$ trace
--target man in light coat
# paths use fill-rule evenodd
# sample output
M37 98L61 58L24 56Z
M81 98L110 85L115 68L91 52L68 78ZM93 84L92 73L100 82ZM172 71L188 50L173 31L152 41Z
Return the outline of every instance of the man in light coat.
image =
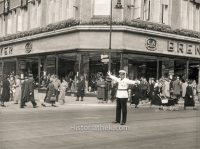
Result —
M129 84L135 84L136 82L137 81L130 80L126 78L126 71L122 70L120 70L119 73L119 78L112 75L111 74L109 71L108 74L111 79L116 81L117 83L118 81L118 86L116 96L117 100L116 101L116 120L112 123L120 123L121 125L125 125L127 116L127 109L128 93L128 88ZM122 112L122 119L121 116L121 110Z

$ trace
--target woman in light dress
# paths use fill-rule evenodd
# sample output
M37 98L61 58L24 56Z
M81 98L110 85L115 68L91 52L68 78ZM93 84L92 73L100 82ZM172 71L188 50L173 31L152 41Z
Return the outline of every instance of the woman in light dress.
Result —
M59 99L60 104L64 104L65 102L65 97L66 89L68 88L68 84L65 79L66 78L62 78L62 82L60 86L60 90Z
M21 81L19 76L17 74L15 77L15 82L14 87L15 91L14 96L14 101L17 105L20 101L21 99Z

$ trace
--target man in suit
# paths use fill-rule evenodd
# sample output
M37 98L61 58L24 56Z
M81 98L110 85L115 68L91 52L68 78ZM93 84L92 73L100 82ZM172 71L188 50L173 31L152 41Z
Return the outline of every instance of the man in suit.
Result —
M25 104L25 102L27 102L31 101L31 102L33 106L33 108L37 108L37 103L35 102L34 95L34 88L33 79L33 75L31 74L29 74L28 79L26 76L25 79L22 85L22 97L21 108L24 108Z

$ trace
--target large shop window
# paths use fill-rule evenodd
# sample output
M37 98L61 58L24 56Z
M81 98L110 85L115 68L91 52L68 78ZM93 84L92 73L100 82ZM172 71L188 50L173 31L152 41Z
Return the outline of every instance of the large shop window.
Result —
M4 60L3 71L4 74L6 75L10 75L11 73L16 74L16 61L12 59L8 60Z
M110 4L111 4L110 0L94 0L94 15L96 16L100 15L104 15L105 16L110 15Z
M129 69L128 67L129 71L129 77L132 79L140 79L141 77L145 77L147 79L152 78L152 77L156 79L157 77L157 57L153 56L138 55L134 54L129 54L128 57Z
M195 80L197 82L198 81L199 71L200 61L191 60L189 61L188 74L188 79Z
M76 76L75 71L78 71L78 63L76 62L77 58L76 56L78 55L75 53L62 53L64 54L59 54L58 57L58 75L60 78L64 78L69 79L69 78L74 79L75 74Z

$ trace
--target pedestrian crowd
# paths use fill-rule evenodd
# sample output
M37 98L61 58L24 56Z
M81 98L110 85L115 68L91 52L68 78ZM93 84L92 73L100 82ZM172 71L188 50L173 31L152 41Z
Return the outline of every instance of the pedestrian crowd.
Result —
M151 78L147 81L147 79L143 77L139 79L134 79L135 84L129 84L127 87L128 99L131 105L135 105L136 109L142 103L149 103L152 105L157 105L161 110L165 106L172 106L176 107L180 100L184 100L184 109L189 106L195 107L193 108L196 109L195 104L195 100L197 97L200 101L200 84L197 84L195 80L188 80L180 79L178 76L173 78L165 78L163 77L158 80ZM15 104L20 104L21 109L25 107L27 102L31 102L34 108L38 107L37 106L34 95L35 82L32 73L24 77L17 75L9 74L11 75L4 75L0 82L0 96L1 106L5 108L5 102L14 101ZM48 74L45 78L45 82L46 92L45 97L41 105L45 107L48 105L56 107L56 102L60 103L61 105L65 104L65 99L66 91L74 91L76 95L76 101L83 101L85 94L86 86L86 82L84 76L76 76L75 80L63 78L60 80L57 75L53 74L53 75ZM116 98L117 91L119 88L119 83L116 79L112 79L108 77L104 77L101 73L95 83L98 103L107 103L109 98L113 102Z
M135 105L136 109L140 103L149 103L153 106L154 105L159 107L159 109L163 109L164 106L169 107L175 110L178 106L179 101L184 101L184 109L186 109L186 107L191 106L195 109L196 109L195 104L195 100L196 100L200 101L200 82L198 85L195 80L191 80L179 78L179 76L174 77L172 78L166 78L162 77L158 80L155 80L155 78L149 78L148 82L147 79L143 77L139 79L134 79L135 83L128 86L126 90L128 91L128 101L129 99L131 105ZM108 91L108 87L106 79L100 76L97 82L97 97L99 101L99 103L107 102L109 94L112 102L116 99L116 94L119 87L117 86L119 85L116 79L112 79L111 83L110 84L110 90Z

